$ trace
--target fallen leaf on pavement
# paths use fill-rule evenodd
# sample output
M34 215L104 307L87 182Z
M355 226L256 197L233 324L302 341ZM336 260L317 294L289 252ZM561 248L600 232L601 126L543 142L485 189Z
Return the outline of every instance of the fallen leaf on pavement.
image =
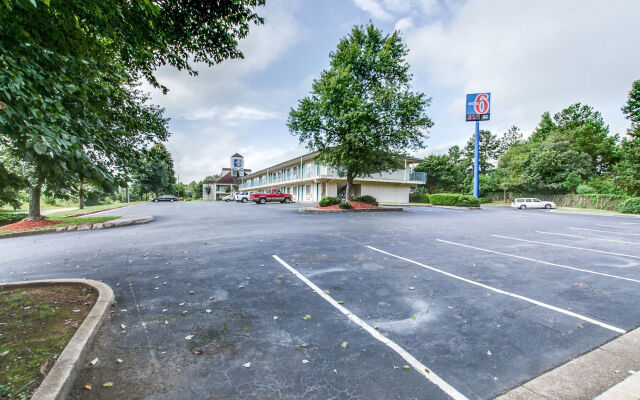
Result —
M84 388L88 390L91 390L92 389L92 385L91 384L88 384L84 385Z
M341 346L344 348L346 348L348 344L348 343L349 342L346 341L342 342Z
M108 388L113 386L113 382L106 382L102 384L103 387Z
M242 365L246 368L249 368L251 366L251 362L248 362Z

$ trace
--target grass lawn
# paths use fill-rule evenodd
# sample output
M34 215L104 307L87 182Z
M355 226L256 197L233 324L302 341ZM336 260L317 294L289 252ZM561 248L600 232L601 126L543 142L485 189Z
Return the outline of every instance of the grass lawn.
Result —
M0 398L28 399L35 390L93 306L97 296L91 289L77 285L57 285L53 286L10 288L0 286L0 320L3 324L0 328L0 365Z
M132 202L128 203L114 203L102 205L92 206L85 206L83 210L77 209L64 211L48 214L48 217L55 218L60 217L64 217L69 215L73 215L94 212L101 211L105 211L109 209L121 207L129 205L133 205L142 203L144 202Z
M597 209L583 208L558 207L555 212L576 213L583 213L598 214L609 215L628 216L632 216L635 214L627 214L614 211Z

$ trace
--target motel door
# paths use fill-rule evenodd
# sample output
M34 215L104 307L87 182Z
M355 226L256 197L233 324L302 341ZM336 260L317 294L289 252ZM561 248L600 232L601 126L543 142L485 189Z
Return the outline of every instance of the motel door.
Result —
M297 196L298 196L297 201L303 201L304 199L304 185L298 185Z

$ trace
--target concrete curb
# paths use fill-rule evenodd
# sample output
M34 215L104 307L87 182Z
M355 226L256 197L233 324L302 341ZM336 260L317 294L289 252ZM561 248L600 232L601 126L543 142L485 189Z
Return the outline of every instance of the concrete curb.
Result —
M109 310L115 298L112 289L104 283L92 280L78 279L51 279L47 280L27 281L0 284L1 287L48 286L55 284L63 284L82 285L95 289L98 293L98 299L89 313L60 355L53 366L31 398L31 400L65 400L71 390L77 376L81 363L85 358L90 344L94 341L99 329L106 318Z
M598 400L629 399L637 400L640 396L640 374L636 373L629 378L629 371L640 371L640 327L623 335L603 345L513 389L497 398L497 400L525 400L572 399L592 399L601 394ZM626 397L621 394L628 390L636 390L632 397Z
M437 208L457 209L462 210L480 210L483 208L479 207L470 207L452 206L436 205L432 205L432 207Z
M388 207L384 207L376 209L320 209L313 207L308 207L304 208L301 208L297 211L302 212L316 214L346 213L365 212L392 212L403 211L402 207L394 207L392 208Z
M20 232L16 232L0 234L0 239L35 235L52 233L56 233L72 231L80 231L93 230L139 224L150 222L154 219L152 216L132 216L124 216L117 219L101 223L78 225L73 225L64 227L50 228Z

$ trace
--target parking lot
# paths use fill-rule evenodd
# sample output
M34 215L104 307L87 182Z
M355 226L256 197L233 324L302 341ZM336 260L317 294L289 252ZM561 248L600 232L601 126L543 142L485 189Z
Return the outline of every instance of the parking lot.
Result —
M71 398L184 399L343 399L489 399L511 389L640 325L640 218L573 215L544 210L516 210L504 207L486 207L479 211L428 207L409 207L400 213L308 214L296 211L302 204L249 204L214 202L142 204L109 212L114 215L153 215L156 220L148 224L115 229L14 238L0 241L0 282L51 277L80 277L101 280L113 287L117 301L111 318L86 359L100 358L100 362L82 369ZM103 381L114 381L112 389L99 388ZM92 382L91 393L81 387ZM622 380L629 372L619 371Z

